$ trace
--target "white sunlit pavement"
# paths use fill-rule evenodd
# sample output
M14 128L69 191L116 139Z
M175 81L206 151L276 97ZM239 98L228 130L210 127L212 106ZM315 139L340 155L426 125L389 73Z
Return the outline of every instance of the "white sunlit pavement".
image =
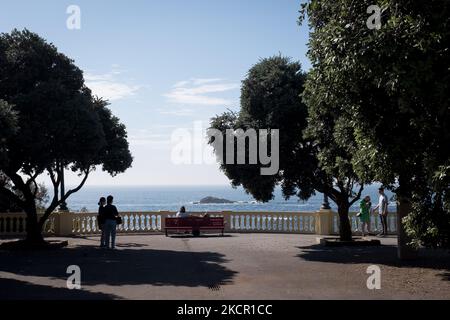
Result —
M162 235L146 235L118 236L116 251L107 251L97 248L98 237L78 238L68 238L70 246L61 250L38 252L0 252L0 299L177 299L328 299L450 299L450 258L448 253L427 250L425 254L434 256L401 267L396 258L396 238L382 238L382 247L340 248L326 248L316 245L316 236L273 234L233 234L226 237L209 237L193 238L189 237L167 238ZM72 265L79 266L81 271L81 290L67 290L67 268ZM381 290L369 290L367 286L367 268L374 265L379 266L381 273Z

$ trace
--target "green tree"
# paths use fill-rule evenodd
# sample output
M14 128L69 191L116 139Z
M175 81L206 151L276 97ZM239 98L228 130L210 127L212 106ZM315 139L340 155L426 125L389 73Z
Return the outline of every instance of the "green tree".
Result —
M412 252L405 246L408 241L402 221L412 211L411 206L424 212L423 194L429 194L426 211L431 212L435 204L445 211L441 197L434 197L435 192L448 193L448 184L439 190L431 182L441 166L448 166L450 141L449 120L450 53L448 46L450 42L450 2L433 0L427 1L398 0L360 1L342 0L338 1L312 0L303 5L302 12L308 15L311 32L309 56L313 66L307 85L309 98L317 105L337 114L347 115L352 135L358 146L352 162L360 177L373 174L375 180L392 187L397 194L399 223L399 257L408 258ZM369 28L367 22L372 17L367 8L375 3L381 10L381 29ZM422 204L414 203L414 199L421 199ZM421 219L414 219L420 224Z
M14 135L17 131L17 114L9 104L5 100L0 100L0 167L4 166L8 161L8 157L7 148L8 142ZM16 204L8 198L3 196L0 192L0 212L15 212L20 210ZM13 192L11 183L7 177L0 171L0 188L5 188Z
M303 93L306 76L301 70L300 64L284 57L276 56L262 60L250 69L248 76L243 82L241 96L241 108L238 114L228 112L211 119L211 128L217 129L225 134L227 129L242 130L280 129L280 171L274 176L264 176L260 174L261 165L237 165L222 163L221 168L235 187L242 185L258 201L269 201L273 199L274 188L280 183L286 198L296 196L303 200L307 200L317 191L326 194L338 205L340 220L340 235L342 240L347 241L352 240L352 233L348 215L350 207L360 198L364 185L352 170L351 162L354 143L342 148L335 143L336 139L346 140L345 135L337 136L333 127L343 125L335 115L320 114L319 110L311 108L308 117L308 109L299 96Z
M9 140L17 131L17 115L9 104L5 100L0 100L0 165L7 162L7 151L6 147Z
M0 194L14 201L27 215L27 240L34 242L42 242L42 228L46 220L58 206L83 187L90 173L98 166L113 176L124 171L132 165L132 159L128 146L126 129L110 112L105 101L92 97L91 92L85 85L82 71L67 57L39 36L27 30L21 31L14 30L9 34L0 34L0 98L12 106L18 118L17 125L17 132L7 141L2 153L7 160L0 163L0 170L6 176L20 196L7 187L0 187ZM39 188L36 181L38 177L47 174L52 182L53 194L42 218L38 219L37 212ZM63 173L66 169L78 173L80 177L80 184L75 188L60 195Z
M407 233L412 240L412 244L416 247L423 245L430 247L450 248L450 194L449 190L450 182L450 164L439 168L420 188L413 190L411 213L404 219Z

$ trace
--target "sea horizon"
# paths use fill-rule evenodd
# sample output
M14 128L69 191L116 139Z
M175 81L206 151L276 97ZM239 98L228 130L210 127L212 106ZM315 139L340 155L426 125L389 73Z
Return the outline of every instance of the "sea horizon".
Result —
M241 187L235 188L229 185L88 185L70 197L67 202L70 210L75 212L86 211L97 212L99 198L113 195L115 199L115 204L120 211L136 212L141 211L178 211L181 206L185 206L188 211L199 212L234 211L277 212L309 212L319 210L323 203L323 194L317 193L306 201L301 201L295 196L286 201L282 195L281 187L276 187L274 194L274 199L266 203L258 202ZM379 185L371 185L366 187L363 196L370 195L374 206L378 200L377 190ZM199 204L200 200L207 197L213 197L232 201L235 203L213 204ZM396 211L396 205L392 198L393 193L387 192L388 198L392 200L390 204L390 211ZM358 200L350 210L358 212L359 206ZM330 205L334 211L338 208L331 200Z

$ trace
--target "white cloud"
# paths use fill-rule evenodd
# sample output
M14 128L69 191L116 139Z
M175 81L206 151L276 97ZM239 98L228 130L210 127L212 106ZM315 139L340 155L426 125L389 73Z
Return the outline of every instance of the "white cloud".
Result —
M113 70L105 74L95 74L87 73L85 76L86 85L92 90L93 94L108 100L111 101L119 100L134 95L138 90L142 88L141 86L131 85L122 81L118 78L122 73L117 65L113 65Z
M233 90L238 89L239 85L234 83L230 83L218 78L210 79L200 79L194 78L189 80L176 83L171 91L164 95L171 103L180 104L186 104L207 105L214 106L231 104L230 100L220 97L215 96L214 94L227 92Z
M159 113L163 115L168 115L182 117L191 116L195 114L195 110L187 108L182 108L180 109L172 109L174 110L168 109L158 109Z
M166 148L170 147L170 135L167 133L153 132L149 130L145 129L135 130L129 134L128 138L130 145L135 146L150 146L154 148Z

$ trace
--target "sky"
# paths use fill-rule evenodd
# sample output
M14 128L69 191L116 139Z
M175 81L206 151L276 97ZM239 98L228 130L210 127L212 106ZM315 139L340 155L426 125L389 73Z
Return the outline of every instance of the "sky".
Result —
M97 95L109 100L112 111L127 127L131 151L134 158L133 167L122 174L113 178L97 169L90 177L86 185L226 185L230 183L212 159L212 150L208 148L202 134L194 134L202 128L206 130L210 118L227 110L239 110L240 85L248 70L262 58L280 54L301 62L304 70L311 68L307 58L308 27L296 24L301 0L117 0L113 1L99 0L80 1L50 0L31 1L27 0L0 0L0 32L9 32L13 29L29 29L56 45L59 50L74 60L77 66L83 70L87 86ZM174 159L174 151L181 143L191 145L189 151L206 153L205 160L200 163L177 163ZM73 22L73 11L67 9L74 4L80 9L80 29L69 29L66 21ZM66 180L68 185L76 185L80 179L76 176L68 174ZM177 133L181 130L192 135L186 140L177 140Z

